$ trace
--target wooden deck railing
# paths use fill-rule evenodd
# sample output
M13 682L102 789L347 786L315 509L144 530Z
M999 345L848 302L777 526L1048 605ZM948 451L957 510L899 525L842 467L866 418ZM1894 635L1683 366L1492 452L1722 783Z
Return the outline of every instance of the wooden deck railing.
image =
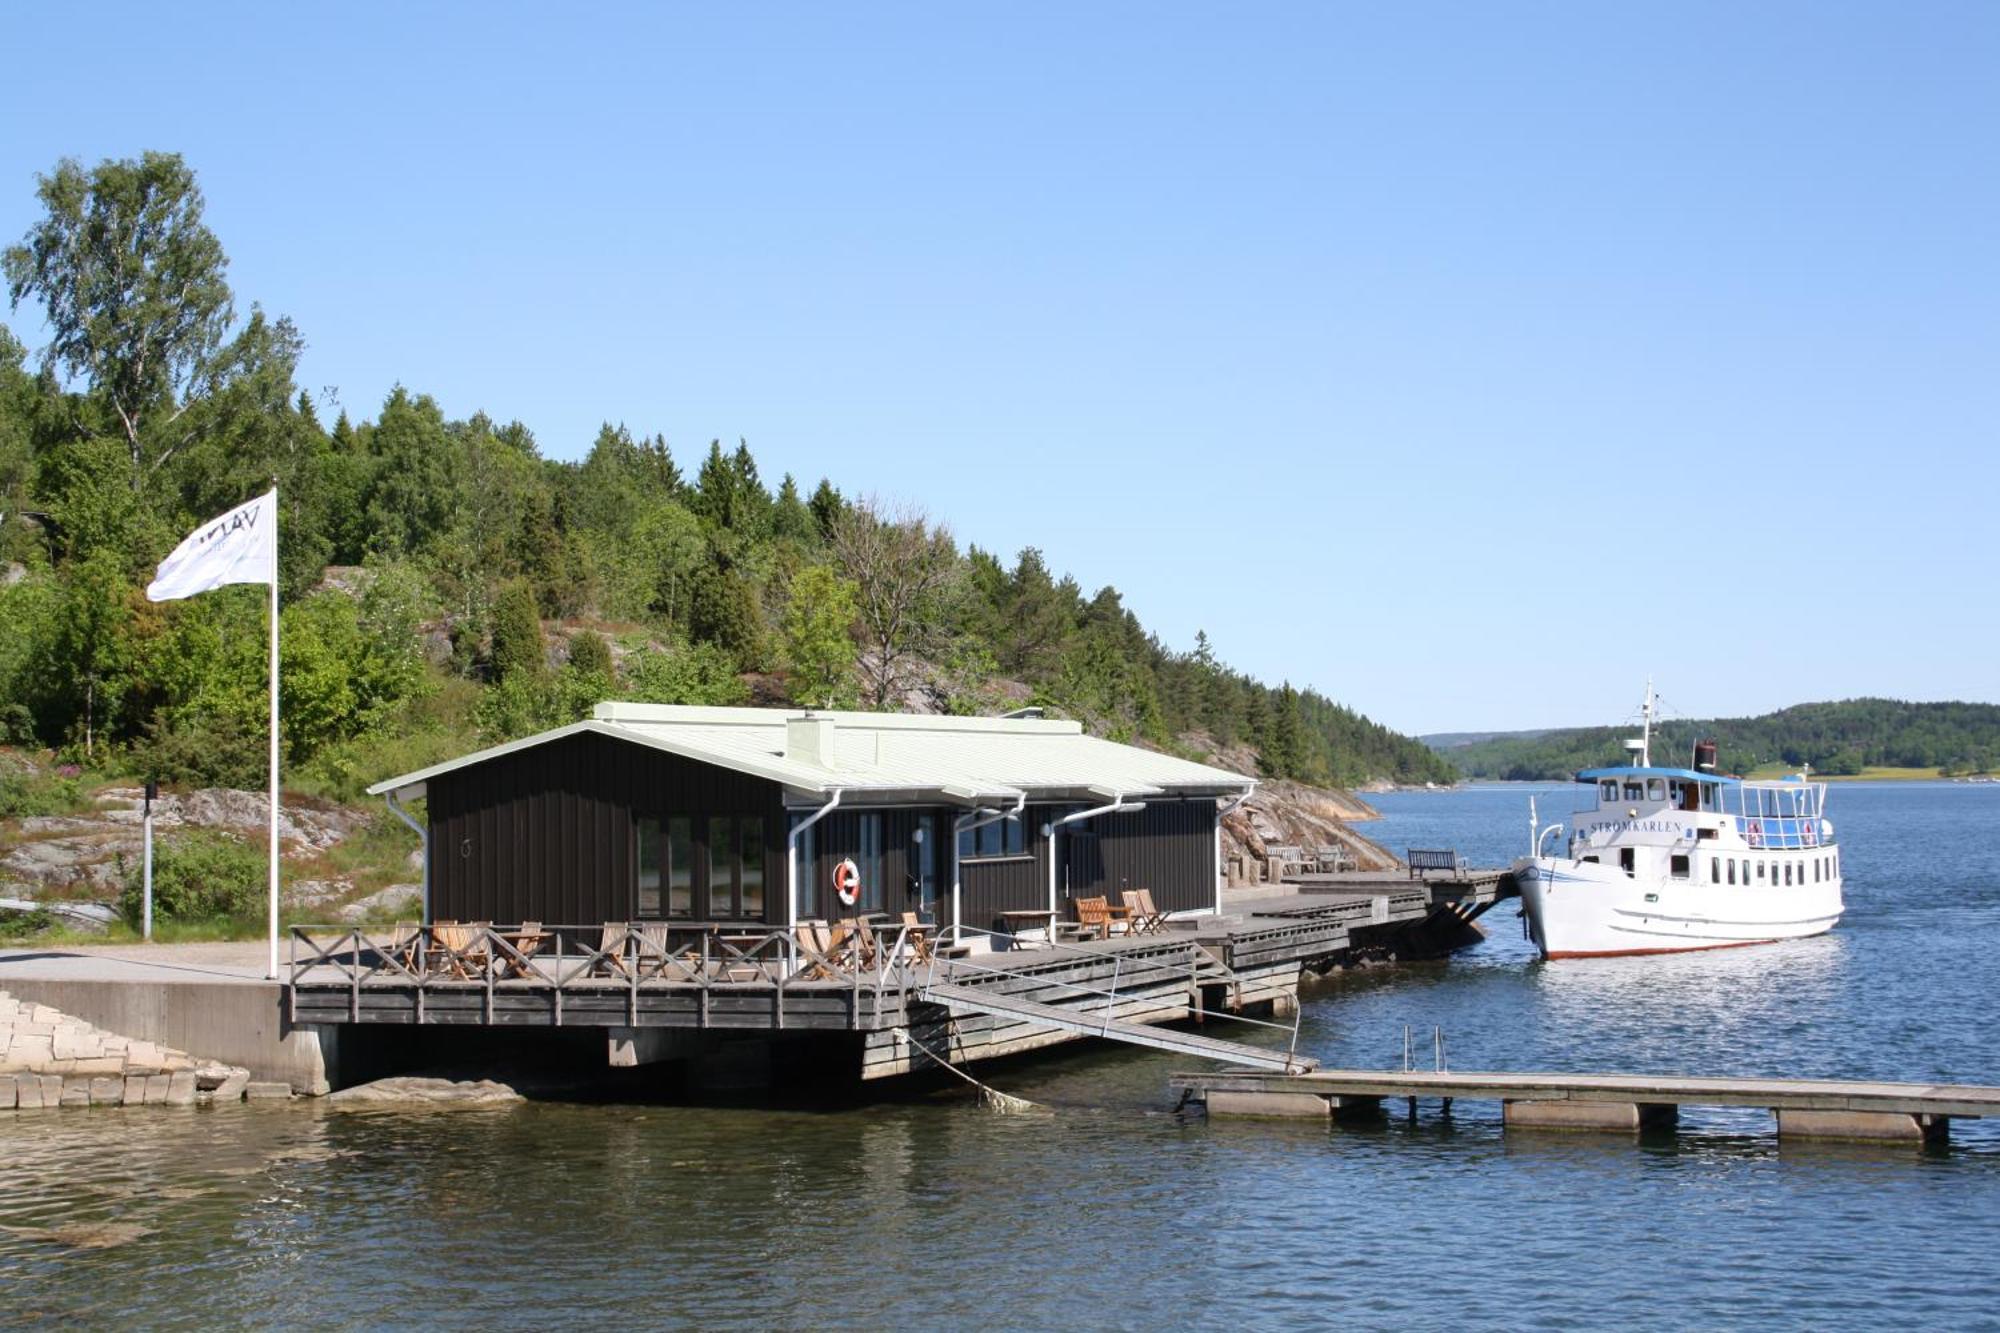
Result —
M853 991L856 1013L862 992L871 994L877 1012L891 994L904 998L930 964L931 927L901 925L879 932L852 922L820 933L779 929L735 931L644 923L620 926L437 924L384 929L298 925L291 930L289 1005L295 1021L297 988L349 991L357 1015L363 989L388 987L415 991L420 1015L425 991L485 990L489 1022L495 990L552 991L558 1022L564 992L624 990L635 1019L641 990L693 988L705 999L710 992L762 992L800 989Z

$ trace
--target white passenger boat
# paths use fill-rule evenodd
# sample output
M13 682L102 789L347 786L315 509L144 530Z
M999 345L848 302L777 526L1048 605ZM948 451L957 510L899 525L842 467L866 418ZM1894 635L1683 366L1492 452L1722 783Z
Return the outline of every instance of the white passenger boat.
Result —
M1634 758L1630 766L1579 771L1582 798L1570 823L1537 828L1530 804L1534 854L1513 864L1531 934L1545 959L1662 953L1761 943L1820 934L1833 928L1843 912L1840 850L1824 810L1826 786L1806 778L1754 782L1715 773L1715 744L1697 742L1691 768L1654 767L1649 754L1655 703L1650 684L1642 711L1643 735L1626 743Z

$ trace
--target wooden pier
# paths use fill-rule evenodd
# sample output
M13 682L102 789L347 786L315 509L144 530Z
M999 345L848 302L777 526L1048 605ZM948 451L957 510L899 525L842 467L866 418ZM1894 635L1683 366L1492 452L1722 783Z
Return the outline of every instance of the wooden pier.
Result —
M666 1049L664 1031L746 1035L856 1034L864 1079L916 1072L938 1059L963 1064L1091 1036L1282 1069L1310 1062L1219 1041L1179 1042L1143 1028L1234 1015L1294 1016L1303 977L1357 961L1439 956L1482 937L1471 921L1506 894L1512 882L1495 871L1421 880L1380 874L1318 874L1284 892L1230 902L1223 913L1174 918L1158 931L1060 945L977 932L996 951L926 962L906 932L884 935L872 956L818 956L780 929L745 935L676 927L634 927L609 943L601 927L452 927L402 936L351 929L298 927L285 999L291 1024L597 1028L616 1045ZM543 942L524 954L522 940L531 935Z
M1170 1084L1187 1101L1202 1101L1211 1115L1329 1118L1379 1117L1384 1101L1428 1099L1500 1101L1508 1128L1633 1132L1675 1125L1682 1106L1757 1107L1774 1112L1780 1137L1919 1142L1942 1142L1952 1119L2000 1116L2000 1087L1861 1081L1606 1074L1327 1070L1291 1075L1230 1070L1172 1075Z

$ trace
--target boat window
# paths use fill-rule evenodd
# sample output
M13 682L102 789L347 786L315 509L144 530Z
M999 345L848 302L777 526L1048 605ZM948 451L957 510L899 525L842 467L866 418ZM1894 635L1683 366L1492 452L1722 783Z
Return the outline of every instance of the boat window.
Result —
M1596 864L1600 864L1600 857L1594 854L1582 858L1582 863Z
M1784 882L1786 886L1790 886L1794 883L1793 866L1790 862L1786 862L1784 872Z
M1672 877L1678 879L1688 879L1690 875L1690 858L1684 854L1675 854L1670 856L1670 872Z
M1765 862L1760 860L1756 862L1756 877L1760 882L1765 878Z
M1737 863L1735 858L1729 858L1727 861L1727 883L1733 885L1737 883L1736 872Z
M1600 802L1615 802L1618 798L1618 784L1616 780L1605 780L1599 783Z
M1643 786L1638 780L1628 780L1623 785L1625 800L1635 801L1643 799Z
M1720 858L1711 857L1711 883L1719 884L1721 880Z
M1714 783L1702 783L1700 788L1701 794L1701 809L1711 811L1718 808L1718 786Z
M1814 858L1812 862L1813 876L1813 882L1817 883L1821 882L1822 874L1822 868L1820 858Z
M1646 781L1647 799L1655 801L1664 801L1666 794L1666 789L1664 779L1652 778Z

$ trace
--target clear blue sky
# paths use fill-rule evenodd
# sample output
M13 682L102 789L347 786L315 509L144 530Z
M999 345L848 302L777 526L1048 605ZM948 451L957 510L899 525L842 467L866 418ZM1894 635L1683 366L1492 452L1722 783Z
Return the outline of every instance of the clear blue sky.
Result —
M1409 731L1585 723L1624 717L1649 671L1683 713L1727 715L1852 694L2000 700L1994 512L2000 485L2000 6L1985 4L1476 5L746 5L705 7L175 6L14 9L0 94L0 239L18 238L34 217L33 176L57 161L179 150L199 172L240 300L294 317L310 344L301 382L370 417L393 383L530 425L547 455L575 458L606 419L665 434L685 461L716 437L747 437L763 469L914 500L989 550L1035 545L1091 589L1108 582L1175 648L1206 627L1224 659L1270 680L1290 677ZM26 309L9 320L31 345L42 331Z

